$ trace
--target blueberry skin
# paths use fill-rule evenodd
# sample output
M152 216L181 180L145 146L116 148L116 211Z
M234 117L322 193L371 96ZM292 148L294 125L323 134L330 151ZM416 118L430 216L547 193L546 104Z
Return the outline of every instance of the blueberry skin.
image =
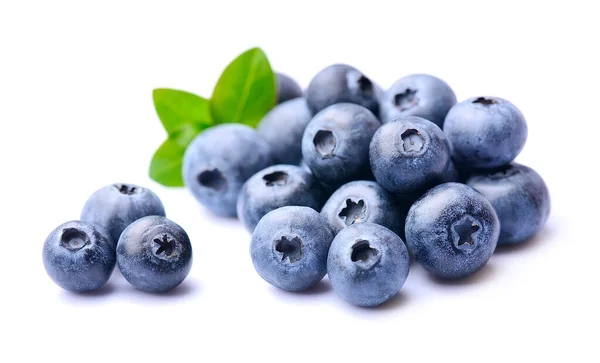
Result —
M315 114L329 106L338 103L353 103L367 108L376 115L378 115L379 109L379 89L368 77L355 68L344 64L334 64L320 71L310 82L306 92L307 103L312 113Z
M153 215L164 216L166 215L164 207L159 197L149 189L132 184L117 183L108 185L95 192L85 203L81 213L80 219L84 222L98 225L108 232L111 241L115 246L121 234L126 227L137 219L147 216Z
M114 244L106 232L101 227L80 221L71 221L58 226L47 238L43 247L43 263L48 274L55 283L66 290L76 292L94 291L105 285L114 270L116 259Z
M370 145L370 162L372 171L378 183L390 192L398 194L410 194L419 193L439 183L446 175L450 158L450 152L443 132L436 124L422 118L411 116L394 121L383 125L375 134Z
M401 117L414 116L421 117L433 122L442 129L447 112L457 103L456 95L447 83L436 77L425 74L413 74L400 79L393 84L390 89L386 91L382 98L380 105L380 111L381 121L385 123L393 121Z
M473 174L467 179L467 184L480 192L489 200L496 211L500 221L500 227L499 245L513 245L523 243L535 235L545 224L549 216L551 207L550 193L542 177L534 170L521 164L513 163L505 167L487 172L483 171Z
M397 233L404 231L404 222L408 208L401 208L400 204L396 202L393 196L377 183L372 181L355 181L343 185L331 195L320 212L326 218L336 234L348 226L361 223L375 223L386 227Z
M485 197L474 189L466 185L457 183L445 183L432 188L413 204L408 213L406 221L406 241L409 249L418 261L431 273L441 278L448 279L457 279L471 275L483 267L491 257L496 247L500 230L500 223L493 207Z
M277 209L268 213L261 219L253 233L250 248L250 252L253 264L257 272L265 281L278 288L288 291L301 291L313 287L325 276L327 268L327 253L335 235L324 218L312 208L295 206L290 206Z
M289 164L298 165L302 158L302 139L305 129L312 117L304 98L297 98L292 100L284 102L276 106L266 114L257 127L257 131L266 141L269 145L276 161L281 164Z
M334 239L329 251L327 263L327 272L333 288L335 292L348 302L354 305L365 307L377 306L389 300L398 293L406 281L409 271L410 263L408 251L400 237L390 230L380 225L369 223L359 223L343 229Z
M523 148L527 139L528 129L524 116L517 107L508 101L497 97L473 97L457 104L449 111L444 124L444 131L451 147L452 157L458 166L474 169L486 169L500 167L513 161Z
M302 139L302 153L303 159L313 173L322 183L332 187L337 187L349 181L360 179L367 179L370 173L369 164L369 144L374 134L381 124L369 110L361 106L348 103L340 103L328 107L316 114L307 126Z
M297 98L304 96L302 90L296 81L295 81L290 77L282 73L278 72L276 73L277 91L277 103L279 104Z
M277 165L264 169L253 176L244 184L237 203L237 214L240 220L247 230L252 232L261 218L269 212L276 209L287 206L306 206L319 211L323 204L325 196L321 186L314 176L299 166L291 165Z
M269 145L258 133L248 126L239 124L221 124L206 130L196 137L188 147L184 155L183 164L183 176L185 184L199 203L216 215L228 217L235 217L237 200L240 190L247 179L264 168L274 164L273 157Z
M117 262L120 270L127 281L139 290L156 293L169 291L185 280L192 266L192 247L187 233L177 224L164 217L156 216L149 216L138 220L125 229L117 245Z

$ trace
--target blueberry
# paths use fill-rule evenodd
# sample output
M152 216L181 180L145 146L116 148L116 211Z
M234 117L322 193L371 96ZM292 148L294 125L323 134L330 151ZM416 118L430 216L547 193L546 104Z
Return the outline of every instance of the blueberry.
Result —
M449 111L444 124L444 129L452 151L452 158L459 166L476 169L494 168L508 164L520 153L526 142L528 130L524 116L513 104L503 99L495 97L475 97L457 104Z
M488 262L496 247L500 230L500 224L494 208L484 196L469 186L457 183L445 183L432 188L413 204L408 213L405 232L407 245L417 261L421 263L428 271L439 277L447 279L455 279L465 277L472 274L480 269Z
M296 81L295 81L290 77L282 73L276 72L277 90L277 103L279 104L288 101L292 99L298 98L303 96L302 90Z
M289 291L301 291L314 286L325 276L327 268L327 254L334 235L327 222L320 214L313 209L306 207L290 206L277 209L268 213L261 219L253 233L250 248L251 258L256 270L264 280L281 289Z
M314 174L322 183L333 186L338 186L352 180L365 179L370 174L369 163L369 144L374 133L381 125L372 112L361 106L348 103L340 103L328 107L316 114L306 128L302 142L302 151L303 159Z
M143 217L152 215L165 216L165 209L159 197L149 189L131 184L118 183L105 186L94 193L86 202L81 213L81 221L98 225L108 232L111 240L115 246L123 230L130 224L136 220Z
M290 165L275 165L259 172L253 176L244 184L237 203L237 214L246 229L252 232L261 218L272 210L286 206L304 206L319 210L324 202L324 193L321 186L311 173L298 166Z
M185 153L183 163L183 174L185 183L195 198L204 206L216 215L232 217L236 217L236 204L239 193L246 180L259 171L273 164L273 158L269 145L258 133L248 126L237 124L223 124L212 127L198 135L188 147Z
M386 91L382 98L380 105L381 122L385 123L393 121L400 117L413 116L421 117L431 121L442 128L446 115L451 108L457 101L455 94L448 84L439 78L425 74L414 74L402 78L395 82L390 89Z
M192 265L192 247L187 233L177 224L164 217L156 216L149 216L138 220L125 229L120 238L117 247L117 262L120 270L127 281L139 290L150 292L165 292L176 287L187 277Z
M390 192L400 194L409 194L421 192L438 183L442 180L447 171L450 158L450 152L443 132L436 124L422 118L411 116L394 121L383 125L375 134L370 145L370 162L373 173L378 183Z
M353 103L367 108L377 116L379 109L378 93L379 89L369 78L353 67L343 64L334 64L320 71L311 81L306 92L307 103L312 113L315 114L329 106L338 103Z
M116 259L114 245L107 233L101 227L80 221L71 221L58 226L47 238L43 247L43 263L48 274L55 283L64 289L76 292L83 292L96 290L105 285L114 270Z
M301 146L303 134L306 127L312 117L304 98L299 98L278 104L262 119L257 128L257 132L267 141L277 162L283 164L292 164L296 165L300 163L302 156L302 150Z
M324 206L321 213L328 221L336 233L348 226L360 223L375 223L386 227L397 233L404 230L404 220L406 216L406 210L399 205L391 194L374 181L354 181L344 185L334 192Z
M369 223L359 223L344 229L333 240L328 256L327 271L334 291L349 303L360 306L369 307L379 305L389 300L398 293L407 279L410 264L408 252L402 240L390 230L380 225Z
M469 177L467 184L480 192L489 200L496 211L500 221L500 228L499 245L510 245L519 244L534 236L545 224L549 216L551 204L549 191L542 177L531 168L515 163L504 167L486 172L482 171L474 174Z

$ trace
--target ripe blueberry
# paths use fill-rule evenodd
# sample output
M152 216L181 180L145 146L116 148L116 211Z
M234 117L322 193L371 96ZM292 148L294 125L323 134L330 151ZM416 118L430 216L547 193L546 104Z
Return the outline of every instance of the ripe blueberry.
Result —
M327 254L334 235L326 221L320 214L311 208L305 207L290 206L277 209L268 213L260 221L253 232L250 248L251 258L256 270L263 279L274 286L287 291L301 291L314 286L325 276L327 268Z
M302 90L296 81L295 81L290 77L282 73L276 72L277 90L277 103L279 104L295 98L302 97L303 93Z
M83 292L97 290L106 284L114 269L116 260L114 244L108 235L101 227L79 221L70 221L59 226L48 236L43 247L43 263L48 274L55 283L64 289L76 292Z
M379 305L389 300L399 292L407 278L410 264L408 252L404 243L397 235L390 230L380 225L369 223L359 223L344 229L334 238L328 254L327 271L334 291L348 302L355 305L369 307Z
M162 203L158 196L149 189L132 184L117 183L108 185L95 192L86 202L81 213L81 221L98 225L108 232L111 241L115 246L123 230L130 224L136 220L143 217L152 215L165 216L165 211Z
M520 153L526 142L528 130L525 119L519 109L511 103L503 99L495 97L474 97L457 104L449 111L444 124L444 130L452 151L452 157L459 167L475 169L484 169L500 167L509 163Z
M348 226L360 223L375 223L386 227L397 233L404 230L404 220L408 209L401 208L400 204L395 201L393 196L378 184L372 181L355 181L343 185L332 194L323 207L321 213L328 221L336 233Z
M434 123L442 128L446 115L451 108L457 101L455 94L448 84L439 78L425 74L414 74L402 78L395 82L390 89L385 92L380 105L381 121L385 123L393 121L401 117L416 116L424 118Z
M302 157L302 138L306 127L312 117L304 98L298 98L284 102L276 106L266 114L257 127L257 131L265 140L270 146L274 157L278 163L298 165Z
M380 90L370 79L358 70L348 65L342 64L334 64L322 70L311 80L306 93L307 103L312 113L315 114L329 106L338 103L353 103L367 108L376 115L378 115Z
M506 245L519 244L534 236L545 224L549 216L551 204L549 191L542 177L532 169L523 165L513 163L507 166L485 172L481 171L470 176L466 183L480 192L489 200L496 211L500 221L500 230L499 245Z
M119 268L126 280L139 290L150 292L164 292L172 289L180 284L187 277L192 265L192 247L188 235L180 226L164 217L156 216L149 216L138 220L125 229L117 245L117 261Z
M370 145L370 162L373 173L378 183L390 192L398 194L411 194L421 192L440 182L447 172L450 155L447 142L441 129L433 123L420 117L410 116L383 125L374 135Z
M484 196L469 186L457 183L445 183L432 188L413 204L408 213L405 230L407 246L418 261L430 272L439 277L449 279L461 278L472 274L480 269L488 262L496 247L500 230L500 224L494 208Z
M303 159L316 177L324 184L334 187L341 185L349 181L368 178L370 174L369 163L369 144L374 133L381 125L372 112L361 106L348 103L340 103L328 107L319 112L310 122L306 128L302 142L302 151Z
M235 217L237 199L242 186L246 180L257 172L273 164L273 158L269 145L258 133L248 126L239 124L222 124L211 128L198 135L188 147L185 153L183 163L183 176L186 185L197 200L205 207L217 215Z
M240 220L247 230L252 232L261 218L270 211L286 206L306 206L319 211L324 202L324 191L313 175L301 167L292 165L276 165L265 169L252 176L244 185L238 199L237 206L237 213Z

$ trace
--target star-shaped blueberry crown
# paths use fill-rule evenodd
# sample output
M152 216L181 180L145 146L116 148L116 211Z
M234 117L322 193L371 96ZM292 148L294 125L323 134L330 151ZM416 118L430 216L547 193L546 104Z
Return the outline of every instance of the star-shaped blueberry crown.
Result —
M152 241L160 246L159 247L156 251L155 253L158 255L162 253L163 253L167 256L170 256L173 252L175 248L175 242L174 240L169 238L167 234L163 234L162 239L158 238L156 238Z

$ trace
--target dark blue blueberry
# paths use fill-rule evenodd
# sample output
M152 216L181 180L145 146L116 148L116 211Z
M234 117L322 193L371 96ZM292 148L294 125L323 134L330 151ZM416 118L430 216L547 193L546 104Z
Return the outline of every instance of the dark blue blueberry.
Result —
M277 90L277 103L279 104L288 101L292 99L298 98L303 96L302 90L296 81L295 81L290 77L282 73L276 72Z
M377 116L379 108L379 101L378 101L380 89L366 76L358 70L348 65L342 64L334 64L320 71L311 81L306 92L307 103L312 113L315 114L329 106L338 103L353 103L367 108Z
M117 247L117 261L119 268L126 280L139 290L150 292L165 292L176 287L187 277L192 265L192 247L187 233L177 224L164 217L150 216L138 220L125 229L120 238Z
M268 143L254 130L248 126L237 124L223 124L212 127L198 135L188 147L185 153L183 163L183 176L186 185L197 200L205 207L216 215L232 217L236 217L236 204L239 193L246 180L259 171L273 164L273 157Z
M500 230L500 224L494 208L484 196L469 186L457 183L445 183L437 186L430 190L414 203L408 213L405 230L407 246L418 261L429 271L439 277L447 279L455 279L465 277L472 274L480 269L488 262L496 247Z
M504 167L486 172L482 171L474 174L467 179L467 184L480 192L489 200L496 211L500 221L500 230L499 245L512 245L521 243L532 237L544 226L550 213L551 203L549 191L542 177L532 169L523 165L513 163Z
M76 292L83 292L96 290L105 285L114 270L116 259L114 244L106 232L101 227L79 221L70 221L59 226L48 236L43 247L43 263L48 274L55 283L64 289Z
M315 115L306 128L302 142L302 151L303 159L316 177L324 184L334 187L339 186L349 181L360 179L367 179L370 173L369 164L369 144L374 133L381 125L372 112L361 106L348 103L340 103L328 107Z
M306 127L312 117L304 98L298 98L280 104L276 106L262 119L257 128L257 132L267 141L271 148L272 153L278 163L285 164L292 164L296 165L300 163L302 156L302 138Z
M321 213L328 221L336 233L340 232L345 227L359 223L374 223L382 225L397 233L403 231L407 208L402 208L395 200L393 196L378 184L372 181L354 181L344 185L334 192L324 206Z
M371 168L378 183L390 192L400 194L411 194L421 192L440 182L446 174L450 157L450 153L447 142L441 129L433 123L420 117L406 117L383 125L374 135L370 147L370 158Z
M108 232L111 239L115 246L123 230L130 224L136 220L143 217L152 215L165 216L165 209L159 197L149 189L131 184L118 183L105 186L94 193L86 202L83 208L80 219L84 222L98 225Z
M237 215L246 229L252 232L261 218L272 210L286 206L306 206L319 211L323 204L325 196L321 186L311 173L298 166L290 165L276 165L265 169L252 176L244 185L240 193L237 204Z
M452 157L458 166L476 169L493 168L503 166L514 160L524 147L527 138L528 130L525 118L516 106L506 100L495 97L475 97L457 104L449 111L444 124L444 129L452 151Z
M345 228L335 237L329 251L327 265L327 272L334 291L348 302L355 305L367 307L377 306L389 300L400 291L408 276L410 264L408 252L402 240L390 230L380 225L369 223L360 223Z
M326 220L314 209L306 207L291 206L277 209L268 213L261 219L253 233L250 248L251 258L256 270L263 279L274 286L287 291L301 291L314 286L325 276L327 268L327 254L334 235Z
M455 105L457 101L455 94L448 84L439 78L425 74L414 74L402 78L395 82L390 89L386 91L380 104L380 109L381 121L385 123L393 121L401 117L412 116L416 116L424 118L434 123L442 128L446 116L451 107Z

